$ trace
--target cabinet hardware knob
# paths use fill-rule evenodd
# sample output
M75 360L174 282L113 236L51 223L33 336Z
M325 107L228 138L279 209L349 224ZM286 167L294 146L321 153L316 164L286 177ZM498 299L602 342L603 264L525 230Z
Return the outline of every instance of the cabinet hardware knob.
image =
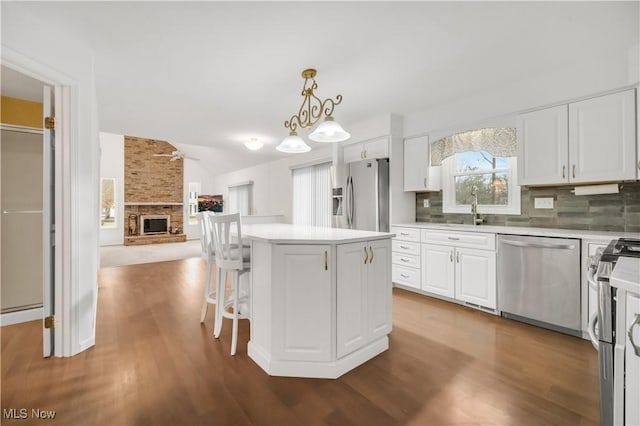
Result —
M424 186L426 189L427 185L427 177L425 177L424 180Z
M410 234L402 232L400 234L404 236L408 236Z
M364 253L365 257L364 260L364 264L367 264L368 258L368 254L366 246L362 249L364 249Z
M572 177L575 178L576 176L575 172L576 168L575 163L572 168Z
M453 248L450 252L450 261L453 262Z
M566 167L567 166L563 165L562 170L562 178L565 178L566 176Z
M407 246L400 245L400 248L407 250L410 248Z
M408 279L410 277L408 275L404 274L401 273L401 275L400 273L401 277Z
M458 252L456 252L456 259L457 263L460 263L460 253Z
M401 261L406 263L410 262L409 260L404 258L400 258Z
M328 253L325 249L324 256L325 254L325 271L328 270Z
M373 262L374 256L372 249L371 245L370 247L369 245L370 258L369 263L371 264Z
M455 237L448 237L449 240L451 240L457 241L461 238Z

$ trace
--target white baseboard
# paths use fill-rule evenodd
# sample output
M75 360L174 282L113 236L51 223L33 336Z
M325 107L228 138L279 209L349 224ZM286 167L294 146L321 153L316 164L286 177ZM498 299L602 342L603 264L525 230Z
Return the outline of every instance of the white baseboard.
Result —
M42 307L39 308L36 308L23 310L4 314L0 314L0 325L4 326L26 322L36 320L42 320L44 312Z

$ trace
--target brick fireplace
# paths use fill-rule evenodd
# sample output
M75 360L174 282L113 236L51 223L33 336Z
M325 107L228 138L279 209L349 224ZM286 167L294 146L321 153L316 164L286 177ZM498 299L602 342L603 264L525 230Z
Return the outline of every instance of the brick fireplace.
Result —
M165 141L129 136L124 136L124 174L125 208L124 245L147 244L186 241L186 236L183 232L183 159L171 161L171 157L153 155L155 154L169 154L178 149ZM144 215L170 215L170 226L169 233L164 234L140 235L140 218Z

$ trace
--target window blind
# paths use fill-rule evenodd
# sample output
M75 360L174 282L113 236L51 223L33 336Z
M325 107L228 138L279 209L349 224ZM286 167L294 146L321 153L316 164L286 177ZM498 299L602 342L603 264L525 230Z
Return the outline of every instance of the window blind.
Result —
M331 163L329 162L307 167L292 170L293 184L293 224L299 225L331 227Z
M251 184L237 185L228 188L229 192L228 200L226 205L228 208L226 209L227 213L239 213L242 215L250 215L252 208L252 182Z

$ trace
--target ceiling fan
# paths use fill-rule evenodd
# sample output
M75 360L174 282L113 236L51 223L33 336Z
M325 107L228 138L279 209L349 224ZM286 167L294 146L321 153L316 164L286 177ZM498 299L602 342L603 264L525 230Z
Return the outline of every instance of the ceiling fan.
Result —
M179 150L175 150L170 154L153 154L153 156L158 157L170 157L170 161L174 161L182 159L189 159L198 161L201 159L197 158L188 156L186 154Z

